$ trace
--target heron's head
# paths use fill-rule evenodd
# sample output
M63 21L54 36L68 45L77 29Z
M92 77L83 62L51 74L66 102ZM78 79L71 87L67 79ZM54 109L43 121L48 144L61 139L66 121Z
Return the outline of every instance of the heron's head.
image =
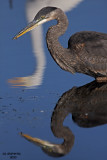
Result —
M28 32L33 29L37 26L46 22L52 20L56 18L55 15L56 17L56 10L59 8L53 7L45 7L43 8L39 11L35 17L32 22L31 22L23 29L12 39L16 39L21 36L27 32Z

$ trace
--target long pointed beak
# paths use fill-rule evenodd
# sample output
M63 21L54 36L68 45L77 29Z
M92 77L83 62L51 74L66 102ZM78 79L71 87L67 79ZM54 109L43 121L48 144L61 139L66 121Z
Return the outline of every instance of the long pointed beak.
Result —
M13 39L17 39L18 38L24 34L35 28L37 26L37 22L36 22L33 20L32 22L28 24L25 28L20 31Z
M24 134L21 132L20 135L29 141L35 144L40 147L41 147L42 150L47 154L54 157L60 157L65 155L66 154L61 147L61 145L59 144L50 143L50 142L42 140L38 138L31 137L30 135Z
M30 31L36 27L37 26L41 24L46 22L46 19L42 19L38 20L34 20L28 24L25 28L20 31L13 39L16 39L26 33Z
M54 144L51 143L47 141L42 140L38 138L34 138L26 134L20 133L20 135L29 141L41 147L54 147Z

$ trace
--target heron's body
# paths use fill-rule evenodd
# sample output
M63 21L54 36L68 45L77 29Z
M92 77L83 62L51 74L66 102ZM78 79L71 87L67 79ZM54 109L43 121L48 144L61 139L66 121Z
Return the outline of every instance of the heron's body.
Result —
M66 30L68 25L68 20L66 16L62 10L58 8L52 7L45 7L39 11L32 22L23 30L17 35L13 38L15 39L32 29L36 26L47 21L49 21L55 19L59 22L55 25L50 27L48 30L46 38L47 42L47 45L51 55L58 65L63 69L72 73L78 72L79 73L83 73L91 76L95 78L96 79L103 81L103 80L107 80L107 34L98 32L91 31L87 31L79 32L71 36L68 42L68 48L63 48L59 42L58 40L59 36L60 36L65 33Z
M71 50L71 54L74 53L76 57L76 66L74 68L75 72L83 73L91 76L96 78L99 77L106 77L107 75L107 34L91 31L82 31L84 32L79 32L73 35L69 40L68 44L68 48Z

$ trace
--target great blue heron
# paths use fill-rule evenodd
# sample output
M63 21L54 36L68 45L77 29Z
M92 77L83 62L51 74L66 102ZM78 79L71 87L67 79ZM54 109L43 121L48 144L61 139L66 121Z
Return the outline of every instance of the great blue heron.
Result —
M56 104L54 111L51 118L51 129L54 135L58 138L62 138L64 139L62 143L60 144L56 144L48 141L44 141L44 140L32 137L28 134L20 133L20 135L36 145L41 147L42 150L47 154L51 156L55 156L59 157L68 154L71 150L74 144L75 138L75 133L72 133L72 125L71 128L70 128L64 125L64 121L69 114L72 114L72 118L74 122L75 122L81 127L89 128L107 124L107 83L98 83L95 81L80 87L74 87L66 92L62 94L62 95Z
M76 33L70 37L69 41L68 42L68 48L63 48L59 42L58 39L60 35L64 34L67 28L68 24L68 20L66 16L63 11L59 8L53 7L43 7L37 14L32 22L27 25L29 26L26 27L17 34L13 39L16 39L27 32L33 29L37 26L41 24L51 20L55 19L59 22L57 24L49 28L47 34L46 38L47 42L47 45L51 55L58 65L63 69L72 73L78 72L79 73L83 73L89 75L93 77L98 81L107 81L107 34L93 31L84 31Z

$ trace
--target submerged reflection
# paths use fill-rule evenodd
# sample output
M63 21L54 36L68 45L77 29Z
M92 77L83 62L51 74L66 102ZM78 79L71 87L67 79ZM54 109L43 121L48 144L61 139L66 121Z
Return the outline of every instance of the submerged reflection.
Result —
M10 80L8 82L12 84L12 86L24 86L28 88L30 88L38 86L42 84L43 77L45 68L46 62L44 51L43 40L43 31L42 26L40 26L34 30L33 30L29 33L31 34L32 46L35 57L36 62L37 60L37 65L34 72L31 76L23 77L17 77ZM27 0L26 7L26 11L27 21L29 22L34 18L36 13L42 8L46 6L55 6L60 8L64 11L66 12L72 9L77 6L77 4L84 0L68 0L66 4L66 1L64 0L53 0L55 1L49 0Z
M13 7L13 1L11 0L9 0L9 5L12 10Z
M47 154L51 156L63 156L67 154L72 149L74 142L74 136L72 132L68 127L64 126L63 125L64 120L70 112L72 115L73 120L80 126L83 127L93 127L101 125L107 123L107 83L100 83L100 84L95 81L81 87L74 87L70 90L64 93L59 100L56 105L53 112L51 120L51 129L54 135L55 136L59 138L63 138L64 140L62 144L56 144L36 138L34 138L26 134L21 133L21 136L25 138L31 142L41 147L43 151Z

